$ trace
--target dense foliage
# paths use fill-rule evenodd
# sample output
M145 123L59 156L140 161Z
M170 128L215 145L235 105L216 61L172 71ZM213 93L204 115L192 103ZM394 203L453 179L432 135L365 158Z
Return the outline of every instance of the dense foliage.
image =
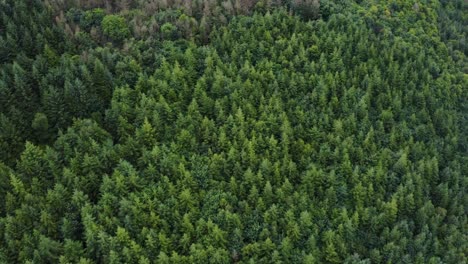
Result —
M77 1L0 0L0 262L11 263L466 263L468 242L467 223L468 122L467 6L464 1L371 0L217 1Z

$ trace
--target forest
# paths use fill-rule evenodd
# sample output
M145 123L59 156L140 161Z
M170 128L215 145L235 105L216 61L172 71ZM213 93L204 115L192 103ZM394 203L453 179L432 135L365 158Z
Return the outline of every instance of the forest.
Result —
M462 0L53 0L0 0L0 263L148 264L153 263L337 263L360 264L383 263L468 263L468 1Z

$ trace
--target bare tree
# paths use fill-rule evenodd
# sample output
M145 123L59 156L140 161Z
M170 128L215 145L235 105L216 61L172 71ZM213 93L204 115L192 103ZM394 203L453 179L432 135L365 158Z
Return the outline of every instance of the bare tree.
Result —
M191 0L187 0L183 1L185 13L190 16L192 16L192 11L193 1Z
M130 0L119 0L117 3L117 8L122 11L126 11L129 10L130 4Z
M227 14L232 15L234 14L234 7L231 1L232 0L227 0L223 2L222 1L222 5Z
M211 1L209 0L204 0L203 14L204 16L208 16L212 15Z

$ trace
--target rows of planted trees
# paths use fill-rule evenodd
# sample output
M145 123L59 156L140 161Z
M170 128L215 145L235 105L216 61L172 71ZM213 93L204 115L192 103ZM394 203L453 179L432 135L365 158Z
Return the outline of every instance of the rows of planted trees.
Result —
M204 1L58 1L0 0L0 262L19 263L465 263L467 238L467 97L468 77L466 35L467 9L465 1L386 1L372 0L350 1L272 1L268 0Z

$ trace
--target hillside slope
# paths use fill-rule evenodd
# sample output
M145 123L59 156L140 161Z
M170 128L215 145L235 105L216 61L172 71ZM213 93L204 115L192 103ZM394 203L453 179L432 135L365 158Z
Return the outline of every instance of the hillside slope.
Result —
M465 263L467 243L467 112L466 5L461 1L305 1L283 2L254 1L247 10L236 9L236 2L203 2L206 8L179 8L176 2L147 11L148 1L104 6L81 5L81 1L5 1L0 3L0 175L0 262L13 263ZM207 23L207 8L218 15Z

